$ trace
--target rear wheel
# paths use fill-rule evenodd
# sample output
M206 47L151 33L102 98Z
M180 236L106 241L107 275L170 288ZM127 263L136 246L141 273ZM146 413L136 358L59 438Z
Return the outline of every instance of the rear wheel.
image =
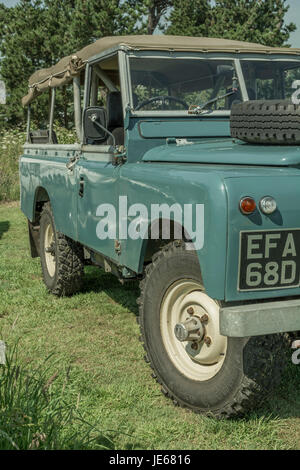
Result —
M181 242L173 242L165 247L153 257L152 263L146 268L145 277L141 283L141 296L139 300L140 314L139 318L143 342L146 353L146 360L150 363L157 381L161 384L163 393L177 404L205 414L228 417L240 415L258 406L279 382L284 363L283 338L279 335L273 335L248 338L227 338L219 334L219 304L205 293L202 282L198 259L195 252L185 250Z
M61 233L56 231L54 219L50 203L46 203L43 208L40 220L40 255L43 278L48 290L52 293L58 296L70 295L76 292L80 289L84 272L83 253L82 246L72 240Z

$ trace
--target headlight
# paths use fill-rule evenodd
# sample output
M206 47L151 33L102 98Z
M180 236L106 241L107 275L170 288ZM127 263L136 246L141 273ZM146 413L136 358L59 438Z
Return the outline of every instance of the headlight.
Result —
M277 208L277 206L276 202L274 198L269 196L266 196L261 199L259 204L260 206L261 211L265 214L269 215L273 213L274 213Z

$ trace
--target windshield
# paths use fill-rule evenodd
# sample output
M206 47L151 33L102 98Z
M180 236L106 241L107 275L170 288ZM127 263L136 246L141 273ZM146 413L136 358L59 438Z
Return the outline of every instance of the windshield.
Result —
M215 60L168 58L152 58L130 58L130 63L133 106L135 110L148 111L174 110L181 111L186 110L193 105L201 105L221 95L221 99L207 105L208 110L229 111L234 101L241 98L239 90L235 93L222 98L222 95L232 92L233 84L237 85L234 62L230 60Z
M296 80L300 80L300 62L290 61L242 60L241 63L247 89L249 100L258 100L291 99L293 93L295 93L295 88L291 87Z

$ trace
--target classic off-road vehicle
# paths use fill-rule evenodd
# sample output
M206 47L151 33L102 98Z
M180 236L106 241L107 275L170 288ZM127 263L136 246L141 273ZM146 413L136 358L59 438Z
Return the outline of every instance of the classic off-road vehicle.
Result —
M23 99L23 105L29 105L27 140L20 162L21 207L28 220L32 257L40 256L44 281L49 291L57 295L69 295L79 290L85 264L95 264L117 275L120 280L140 279L139 321L146 357L164 394L180 405L196 411L225 417L239 415L258 405L278 382L284 362L284 333L300 330L300 113L295 101L300 73L300 49L271 48L255 44L217 39L165 36L125 36L103 38L59 62L51 68L36 72L29 80L29 93ZM65 85L74 87L74 120L79 143L69 145L59 143L53 129L56 88ZM30 119L30 102L49 89L52 93L49 128L31 132Z

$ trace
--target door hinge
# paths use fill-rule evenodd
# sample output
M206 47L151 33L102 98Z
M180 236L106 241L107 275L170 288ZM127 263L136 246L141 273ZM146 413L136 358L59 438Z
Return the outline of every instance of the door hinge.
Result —
M73 171L74 168L80 157L80 153L79 152L75 152L74 156L71 157L67 163L66 166L69 171Z
M121 253L121 244L119 240L115 240L114 245L115 251L119 256Z
M124 146L118 146L116 149L116 154L115 152L112 158L112 162L114 166L120 165L126 162L127 158L126 154L126 150Z

